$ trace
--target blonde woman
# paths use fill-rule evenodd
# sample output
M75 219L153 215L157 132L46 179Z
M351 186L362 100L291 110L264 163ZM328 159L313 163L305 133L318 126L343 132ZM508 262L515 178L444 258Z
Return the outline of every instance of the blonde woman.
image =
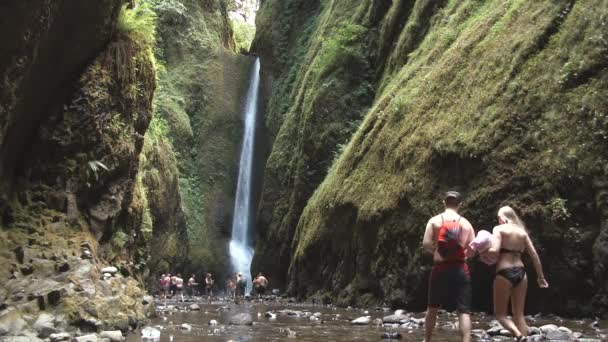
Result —
M524 340L528 333L528 327L524 318L524 311L528 280L521 257L525 252L531 257L537 276L537 283L540 288L545 288L549 286L544 276L542 266L538 255L523 223L511 207L505 206L498 211L499 226L494 227L493 234L494 240L489 252L498 256L494 285L494 309L496 318L504 328L508 329L519 341ZM507 318L507 311L510 300L513 317L513 321Z

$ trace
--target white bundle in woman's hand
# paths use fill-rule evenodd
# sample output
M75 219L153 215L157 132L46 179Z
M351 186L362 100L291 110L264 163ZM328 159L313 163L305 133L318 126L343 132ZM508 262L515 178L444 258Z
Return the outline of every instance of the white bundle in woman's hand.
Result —
M490 253L489 249L492 245L493 237L491 233L485 230L480 230L474 240L470 243L469 248L474 251L480 253L480 258L485 264L492 265L496 263L498 255L494 253Z

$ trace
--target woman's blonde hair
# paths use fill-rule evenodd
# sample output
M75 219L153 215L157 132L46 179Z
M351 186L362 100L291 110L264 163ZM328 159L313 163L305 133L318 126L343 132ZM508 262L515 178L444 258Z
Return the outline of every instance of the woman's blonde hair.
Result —
M507 223L509 223L520 227L527 231L527 229L524 223L515 212L514 209L508 206L504 206L499 209L498 214L498 215L503 217Z

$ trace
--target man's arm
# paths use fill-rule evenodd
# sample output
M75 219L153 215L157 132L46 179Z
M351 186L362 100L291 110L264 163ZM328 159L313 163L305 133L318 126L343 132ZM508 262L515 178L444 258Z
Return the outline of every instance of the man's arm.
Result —
M433 219L429 220L426 227L424 236L423 241L423 249L427 252L433 254L435 245L434 240L434 236Z

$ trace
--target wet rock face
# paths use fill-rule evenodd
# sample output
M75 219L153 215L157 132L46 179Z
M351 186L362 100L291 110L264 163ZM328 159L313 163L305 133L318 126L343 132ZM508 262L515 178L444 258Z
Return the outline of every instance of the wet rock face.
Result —
M591 3L556 2L484 7L473 1L461 1L462 8L448 1L379 2L342 0L309 14L309 26L274 47L273 42L290 28L272 20L290 8L282 2L268 0L261 7L255 48L270 59L287 56L297 69L272 71L274 95L268 100L267 121L280 126L268 160L258 218L259 237L253 267L270 271L272 278L287 279L291 293L303 297L327 295L340 304L383 302L423 309L431 262L419 248L427 219L442 209L439 193L453 187L467 194L462 212L477 229L491 229L496 223L496 210L502 205L511 205L524 217L543 262L551 287L542 291L530 286L529 308L585 315L606 304L604 263L606 251L605 216L591 194L605 200L594 179L605 179L606 149L606 127L583 123L605 109L607 98L597 95L607 90L604 43L588 44L577 38L599 36L604 18ZM361 124L344 149L336 134L315 134L353 119L353 113L366 102L351 101L348 112L330 107L349 93L366 81L375 96ZM359 41L374 38L363 52L370 65L357 64L348 71L364 82L347 83L323 52L334 38L349 48L332 55L351 63ZM477 308L490 309L491 270L473 261L472 266ZM578 60L564 50L592 56L591 64L567 71ZM289 53L295 46L305 53L302 63ZM501 43L512 52L509 58L497 52ZM455 33L448 40L436 39L445 32ZM314 73L330 64L329 72ZM581 31L582 22L594 22ZM562 300L562 293L569 293L568 300ZM544 13L532 20L532 13ZM530 280L536 275L528 268ZM342 13L353 14L347 20Z
M0 89L0 192L6 193L17 169L40 123L49 114L48 107L60 104L69 93L69 88L64 85L84 69L87 63L99 53L108 41L114 29L115 21L122 0L104 0L89 4L76 1L58 1L38 0L25 2L9 0L2 3L0 13L0 78L2 82Z
M21 328L43 338L66 330L97 331L104 329L126 330L137 325L151 311L142 304L144 292L139 281L144 269L137 263L145 258L145 241L142 237L141 222L143 208L136 183L143 137L152 116L152 99L156 84L153 62L140 43L121 33L112 34L119 2L101 0L90 6L65 2L37 1L10 6L26 11L28 7L44 27L28 19L23 29L31 30L31 35L10 31L20 37L27 36L26 47L18 52L25 54L21 64L14 61L12 72L19 69L23 78L12 79L13 73L2 79L13 82L14 88L2 87L0 109L8 109L8 121L5 112L0 112L0 123L9 125L10 132L21 130L24 141L13 141L10 134L0 136L1 158L10 158L3 152L7 149L20 151L27 140L34 146L28 148L27 160L19 164L19 189L10 201L12 217L10 225L4 218L1 226L3 237L0 241L0 249L13 252L0 254L0 263L11 266L0 268L0 276L7 281L0 284L0 289L6 309L16 315L9 327L14 327L26 316L26 325ZM27 59L28 48L37 49L44 60ZM4 102L9 90L21 95L14 103ZM19 121L25 118L34 130L35 138L30 139L28 129ZM23 107L21 101L36 103L36 107ZM5 159L0 170L0 184L5 171ZM75 46L83 47L77 52L73 51ZM54 45L64 41L68 46ZM27 82L38 82L34 88ZM27 115L20 111L28 109Z

